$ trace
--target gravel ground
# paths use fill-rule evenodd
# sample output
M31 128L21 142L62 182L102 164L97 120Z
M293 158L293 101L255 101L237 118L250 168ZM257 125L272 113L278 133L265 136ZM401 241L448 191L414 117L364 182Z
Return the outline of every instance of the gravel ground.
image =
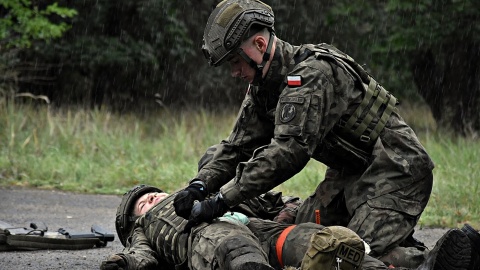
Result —
M121 196L107 195L92 195L71 193L58 191L10 188L0 188L0 220L18 226L28 226L32 221L40 225L42 221L47 225L50 231L57 231L59 227L79 232L90 232L91 225L96 224L102 226L110 232L115 233L115 225L114 225L116 209L121 200ZM16 251L0 252L0 270L35 269L67 269L71 270L80 269L99 269L100 262L109 255L121 251L123 247L115 234L115 240L108 243L106 247L81 250L49 250L27 251ZM433 229L416 229L415 237L422 241L431 248L446 230L437 228Z

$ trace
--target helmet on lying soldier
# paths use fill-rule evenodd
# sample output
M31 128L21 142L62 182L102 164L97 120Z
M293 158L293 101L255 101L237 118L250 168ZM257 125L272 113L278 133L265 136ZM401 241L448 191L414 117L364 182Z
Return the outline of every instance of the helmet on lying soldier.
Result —
M138 217L133 214L134 205L139 198L145 194L152 192L157 192L161 193L163 191L155 187L142 184L134 187L124 194L121 202L117 209L115 224L116 228L116 231L123 246L126 246L126 241L132 230L135 222Z

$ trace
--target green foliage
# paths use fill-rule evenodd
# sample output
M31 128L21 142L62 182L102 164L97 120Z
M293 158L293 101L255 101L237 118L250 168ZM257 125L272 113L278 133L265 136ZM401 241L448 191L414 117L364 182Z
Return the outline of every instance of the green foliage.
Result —
M411 0L407 1L390 0L386 4L385 11L393 15L391 18L391 33L388 37L387 41L392 44L391 50L396 51L414 51L420 48L437 48L443 44L453 42L461 42L471 38L479 40L478 34L480 30L480 23L478 20L480 11L480 3L477 1L460 1L456 0L444 1L415 1Z
M434 54L436 62L440 64L450 61L452 56L461 54L469 44L478 44L480 35L480 2L473 0L462 1L458 0L443 0L439 1L423 0L402 0L368 1L354 2L341 0L334 2L333 6L328 10L326 22L327 27L337 28L340 24L340 31L337 35L347 39L347 41L340 41L340 48L348 47L347 53L351 53L356 60L365 61L372 74L385 84L389 90L401 97L414 98L420 97L414 91L416 87L413 82L411 66L413 61L420 52L430 51Z
M393 53L409 53L420 49L437 47L448 41L462 41L470 38L479 39L480 23L478 19L480 15L480 2L471 0L466 1L452 0L435 1L427 0L388 0L386 1L364 1L353 5L347 1L336 1L328 13L327 25L331 26L341 23L352 27L350 32L358 32L360 36L366 35L371 38L358 39L362 45L372 45L371 52L384 54Z
M53 63L52 68L48 71L58 77L57 84L47 89L43 87L35 87L37 93L49 91L54 97L55 104L66 104L77 103L89 108L92 104L97 107L106 106L119 110L149 110L158 108L153 96L161 97L163 103L173 100L181 101L188 94L183 90L191 77L196 75L198 67L191 59L196 57L199 50L195 41L201 40L192 38L200 27L197 21L189 21L200 15L187 15L184 11L189 10L188 1L149 0L135 1L130 0L108 1L68 1L64 0L65 4L77 10L81 14L72 20L72 28L61 40L52 46L39 46L27 54L26 58ZM63 90L69 89L68 94ZM199 83L192 82L193 86ZM193 23L196 28L192 29Z
M57 16L63 19L74 17L77 13L75 10L58 6L57 2L50 4L43 8L38 6L34 6L30 0L1 0L0 5L4 10L2 11L3 15L0 19L0 38L2 47L11 48L26 48L31 46L33 40L49 41L52 39L61 37L63 33L69 29L70 25L62 21L58 22L52 21L53 17Z
M179 108L179 105L220 109L240 104L247 85L229 77L228 65L218 68L209 67L200 51L204 27L211 10L219 1L121 0L115 1L99 0L72 1L59 0L57 6L46 0L38 0L38 13L47 12L42 16L58 18L53 23L64 22L59 15L72 16L58 6L78 11L78 16L70 18L72 28L54 43L40 44L21 54L21 63L35 63L34 67L21 68L24 78L49 78L48 82L43 81L21 82L22 91L48 96L55 106L79 105L88 108L106 106L117 111L136 111L146 115L158 109L158 104ZM480 119L463 121L467 118L479 118L475 111L479 104L478 59L480 55L478 48L480 33L480 2L472 0L419 0L394 0L353 2L344 0L331 1L297 0L293 2L274 0L264 0L275 10L275 27L278 37L295 45L306 43L331 43L350 55L361 64L392 93L402 100L424 99L432 109L436 122L449 129L478 132L480 128ZM442 119L443 114L456 115L465 119ZM20 5L29 1L2 0L6 3ZM461 105L450 105L452 98L461 97ZM5 30L9 20L1 21ZM456 97L446 95L458 92Z

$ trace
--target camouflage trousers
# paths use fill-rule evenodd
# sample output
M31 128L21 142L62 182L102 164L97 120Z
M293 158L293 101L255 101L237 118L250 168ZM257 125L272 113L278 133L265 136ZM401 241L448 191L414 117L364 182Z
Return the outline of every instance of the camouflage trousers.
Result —
M267 264L268 260L267 256L263 250L258 239L245 225L236 222L220 221L216 221L207 225L197 227L192 233L192 238L189 243L189 269L196 270L209 270L218 269L227 270L231 269L229 264L237 257L248 254L249 258L254 258L261 260Z
M405 246L406 241L413 233L421 213L414 215L407 213L409 209L405 208L404 211L400 211L402 202L407 199L388 194L377 197L362 204L354 210L348 209L343 192L338 193L330 202L328 205L323 205L317 191L315 194L306 199L299 209L297 215L296 223L311 222L318 222L323 225L328 226L338 225L347 227L355 232L365 241L370 245L372 251L370 255L381 260L386 264L405 267L415 268L423 262L428 254L426 250L411 246ZM422 184L429 181L418 181L418 186L413 185L405 189L405 193L410 201L418 199L419 203L426 204L423 200L429 200L425 193L429 193L430 186ZM383 205L392 205L392 199L399 206L396 210L391 207L380 207ZM432 178L431 174L426 177Z
M344 227L335 226L329 227L313 223L304 223L296 225L288 234L283 245L281 262L277 255L277 241L282 231L291 225L279 224L271 221L251 218L251 222L247 225L250 229L257 236L269 258L270 265L276 269L282 269L287 266L294 269L300 269L304 270L311 269L335 269L335 251L340 243L345 243L351 246L357 250L364 250L363 243L358 235L352 231ZM369 270L373 270L388 269L384 263L377 259L365 254L360 266L356 269ZM343 264L341 269L351 269Z

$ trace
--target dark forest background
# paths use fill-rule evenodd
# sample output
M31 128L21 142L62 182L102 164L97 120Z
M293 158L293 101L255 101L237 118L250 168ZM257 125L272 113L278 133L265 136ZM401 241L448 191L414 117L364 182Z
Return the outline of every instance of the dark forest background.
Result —
M160 109L204 108L218 111L239 106L246 87L245 83L230 78L228 68L212 68L207 65L200 50L204 26L211 11L218 1L208 0L60 0L55 3L45 0L0 0L0 75L0 95L7 100L29 100L24 96L47 98L52 107L101 108L119 112L133 112L144 114ZM299 0L293 1L265 0L275 11L275 29L278 37L295 45L306 43L330 43L347 53L360 63L391 92L404 101L427 103L438 125L462 136L477 137L480 127L480 0L428 0L338 1ZM47 21L32 21L45 17ZM46 26L51 32L41 32Z

